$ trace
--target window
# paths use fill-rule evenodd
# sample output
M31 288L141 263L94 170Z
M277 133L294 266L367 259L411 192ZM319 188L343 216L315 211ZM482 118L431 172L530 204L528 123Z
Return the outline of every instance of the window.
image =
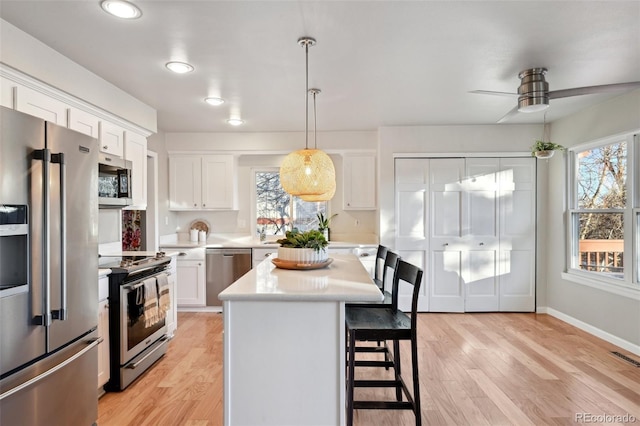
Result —
M570 181L571 187L569 204L571 245L570 250L569 267L573 272L580 271L608 281L622 283L638 283L638 258L640 213L637 208L640 197L637 193L639 185L634 185L632 177L640 175L640 165L638 159L636 135L628 135L585 147L577 147L570 151L571 168Z
M285 192L281 185L278 170L256 170L254 175L255 189L255 227L258 234L263 231L267 235L282 235L293 227L303 231L317 229L318 224L317 213L327 214L327 202L306 202Z

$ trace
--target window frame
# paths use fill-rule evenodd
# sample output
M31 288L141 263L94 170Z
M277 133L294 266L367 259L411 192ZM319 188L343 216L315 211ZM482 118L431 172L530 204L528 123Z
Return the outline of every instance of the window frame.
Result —
M279 172L280 168L278 167L260 166L260 167L251 167L251 210L250 208L251 235L257 238L259 237L257 223L256 224L257 206L256 179L257 173ZM274 235L266 234L266 242L272 242L283 237L282 235ZM330 203L327 201L317 203L325 203L325 215L330 218ZM293 202L289 205L291 221L295 221L295 217L293 215ZM296 198L298 197L290 196Z
M633 132L616 135L568 148L567 163L567 180L566 239L567 243L565 272L563 278L593 287L601 283L601 289L640 299L640 184L635 182L640 173L640 150L638 134L640 130ZM578 154L586 150L613 144L625 140L627 149L627 173L625 185L628 194L626 208L604 209L584 209L578 208ZM577 218L579 213L597 212L622 213L624 224L624 275L622 279L615 278L596 272L581 270L574 262L578 255L579 245L578 235L579 231L579 222Z

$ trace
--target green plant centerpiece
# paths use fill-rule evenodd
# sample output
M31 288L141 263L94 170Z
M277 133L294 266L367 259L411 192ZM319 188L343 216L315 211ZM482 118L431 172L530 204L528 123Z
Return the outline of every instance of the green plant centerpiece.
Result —
M318 230L312 230L301 232L296 230L286 232L285 237L276 241L280 246L278 249L278 260L301 263L320 263L325 262L328 258L327 249L328 242L322 233Z
M531 155L540 158L551 158L556 150L564 151L566 149L564 146L551 142L547 142L539 140L536 140L534 144L531 147Z

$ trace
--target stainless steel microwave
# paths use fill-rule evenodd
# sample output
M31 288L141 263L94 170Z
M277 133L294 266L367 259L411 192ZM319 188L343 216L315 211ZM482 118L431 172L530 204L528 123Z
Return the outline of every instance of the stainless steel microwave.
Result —
M120 208L132 204L131 183L131 178L132 162L121 158L106 154L100 152L99 159L98 188L99 208Z

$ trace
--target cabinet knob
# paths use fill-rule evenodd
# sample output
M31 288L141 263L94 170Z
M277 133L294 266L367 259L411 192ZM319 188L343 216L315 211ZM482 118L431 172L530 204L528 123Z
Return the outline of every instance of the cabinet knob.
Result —
M448 243L444 243L443 246L448 246L449 244Z
M202 206L205 207L207 205L203 203Z
M265 253L264 257L268 257L271 253Z
M479 244L480 246L484 246L484 242L480 242Z
M103 149L107 150L105 149L108 149L108 147L109 146L105 145L104 144Z
M197 207L197 203L194 203L194 207Z

